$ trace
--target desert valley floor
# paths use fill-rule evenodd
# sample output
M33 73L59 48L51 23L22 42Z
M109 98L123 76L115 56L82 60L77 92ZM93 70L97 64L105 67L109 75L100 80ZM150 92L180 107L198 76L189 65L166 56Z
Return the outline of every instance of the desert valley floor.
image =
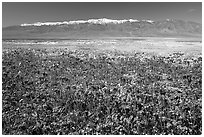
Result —
M142 52L155 53L159 55L167 55L174 52L183 52L188 54L192 54L201 55L202 49L202 42L201 38L175 38L149 37L120 37L116 38L112 38L80 39L65 39L57 40L53 39L43 40L36 39L32 40L4 40L3 43L3 49L18 48L45 48L50 50L51 49L58 48L72 50L82 50L99 51L103 51L107 50L110 51L131 52Z

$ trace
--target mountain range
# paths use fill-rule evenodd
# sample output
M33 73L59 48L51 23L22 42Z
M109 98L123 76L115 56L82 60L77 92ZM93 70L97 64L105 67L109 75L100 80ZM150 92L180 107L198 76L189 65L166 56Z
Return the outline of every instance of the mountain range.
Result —
M10 26L2 28L2 38L5 39L54 39L85 38L95 38L118 37L202 37L202 24L190 21L186 21L175 19L168 19L160 21L145 20L125 19L121 20L117 20L102 18L103 19L98 19L80 20L74 21L52 22L39 22L31 24L26 23L14 26Z

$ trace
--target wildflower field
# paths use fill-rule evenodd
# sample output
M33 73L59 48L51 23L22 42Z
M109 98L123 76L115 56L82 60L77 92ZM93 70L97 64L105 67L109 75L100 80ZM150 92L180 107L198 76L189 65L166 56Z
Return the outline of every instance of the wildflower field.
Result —
M170 54L166 56L153 55L148 53L138 52L133 52L130 54L114 51L94 52L86 50L73 50L51 49L53 50L41 49L16 48L4 50L2 54L2 133L6 135L58 135L88 135L118 135L122 134L131 135L142 135L146 134L151 135L167 134L182 135L198 135L202 134L202 57L188 57L183 53L178 52Z

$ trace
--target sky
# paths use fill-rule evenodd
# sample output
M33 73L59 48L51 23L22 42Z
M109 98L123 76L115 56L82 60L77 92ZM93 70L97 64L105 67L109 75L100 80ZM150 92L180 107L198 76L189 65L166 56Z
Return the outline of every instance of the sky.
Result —
M94 3L88 2L82 3L84 2L78 2L74 3L68 2L60 2L56 3L52 2L2 2L2 26L5 27L15 25L19 25L23 23L29 23L55 21L63 21L78 20L82 19L82 20L102 18L115 19L137 19L139 20L144 19L148 19L156 21L158 20L173 19L179 19L187 21L192 21L200 23L202 22L202 3L200 2L140 2L134 2L130 3L126 2L98 2Z

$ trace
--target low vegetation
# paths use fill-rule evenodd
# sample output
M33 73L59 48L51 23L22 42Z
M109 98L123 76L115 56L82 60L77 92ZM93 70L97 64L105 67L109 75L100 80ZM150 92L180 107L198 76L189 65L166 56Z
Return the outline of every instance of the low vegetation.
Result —
M194 135L201 135L202 125L202 57L188 58L181 53L175 53L168 56L164 57L142 53L135 53L129 54L118 52L95 52L78 50L72 51L61 50L31 49L11 49L3 51L2 58L2 133L8 135L14 134L18 135L30 134L34 135L61 134L71 135L75 134L86 135L84 134L95 135L99 134L108 135L118 135L122 134L133 135L141 135L145 134L152 135L164 134L185 135L189 134Z

